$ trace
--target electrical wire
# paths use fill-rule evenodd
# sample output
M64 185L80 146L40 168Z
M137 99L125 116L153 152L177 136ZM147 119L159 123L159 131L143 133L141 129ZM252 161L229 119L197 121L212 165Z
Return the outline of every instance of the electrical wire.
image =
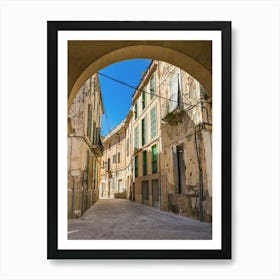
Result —
M108 75L100 72L96 72L99 74L104 77L112 80L125 86L132 88L132 89L141 91L146 93L152 96L156 96L157 97L168 101L175 102L177 103L178 102L169 98L164 97L154 93L146 91L147 90L141 90L137 87L131 85L125 82ZM192 105L194 104L183 102L180 103L183 105ZM210 96L207 98L203 98L203 100L211 98Z

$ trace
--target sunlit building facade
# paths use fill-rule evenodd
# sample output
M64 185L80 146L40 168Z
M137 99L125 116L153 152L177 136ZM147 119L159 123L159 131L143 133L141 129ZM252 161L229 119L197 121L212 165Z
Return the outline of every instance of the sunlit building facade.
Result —
M68 113L68 218L78 218L92 205L98 200L99 195L100 173L100 159L103 153L103 148L101 142L100 135L101 121L100 117L103 113L103 106L97 73L95 74L86 81L77 94L72 103Z

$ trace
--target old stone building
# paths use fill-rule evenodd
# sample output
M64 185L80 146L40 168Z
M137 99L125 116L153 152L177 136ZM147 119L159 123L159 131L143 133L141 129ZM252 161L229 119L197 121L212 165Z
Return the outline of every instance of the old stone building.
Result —
M97 74L93 74L83 85L74 99L69 110L68 117L68 218L76 218L81 216L84 212L87 209L97 201L99 194L100 174L100 158L103 152L103 149L100 138L100 130L101 124L100 117L103 112L102 98Z
M133 142L132 152L133 164L133 173L132 196L134 201L140 203L159 208L160 180L160 162L159 155L161 150L160 135L160 126L159 99L156 95L156 89L158 86L158 78L157 63L152 61L139 84L132 98L133 116L131 119L131 123Z
M130 182L130 165L129 150L128 152L129 147L127 144L128 126L130 117L129 113L126 118L103 138L102 141L104 148L104 153L102 158L101 173L100 192L99 197L102 199L123 198L127 198L128 194L128 190Z
M211 141L212 125L212 115L211 98L197 80L196 80L187 73L176 67L164 62L158 62L158 71L160 79L160 87L157 93L163 98L160 98L161 118L161 138L162 142L161 169L162 209L208 222L212 220L212 145Z
M104 161L110 164L109 170L118 174L115 181L114 190L118 187L118 180L124 180L128 195L131 200L164 210L204 221L212 221L212 126L212 112L211 97L203 88L200 83L187 73L179 68L165 62L153 60L144 74L132 97L132 106L127 118L104 138L109 156ZM126 151L125 175L119 172L118 161L113 167L111 163L113 154L118 157L117 150ZM105 187L106 181L104 177L104 185L100 187L106 189Z

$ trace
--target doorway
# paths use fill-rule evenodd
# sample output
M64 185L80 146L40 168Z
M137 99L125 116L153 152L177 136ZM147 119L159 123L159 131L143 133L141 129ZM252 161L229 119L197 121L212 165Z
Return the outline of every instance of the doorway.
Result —
M159 187L158 180L152 180L152 199L153 207L158 208L159 208Z
M178 193L183 193L185 189L186 185L186 179L185 175L186 167L184 159L184 150L183 145L178 145L180 146L176 146L177 161L178 179Z
M149 205L149 181L143 181L142 184L142 204Z

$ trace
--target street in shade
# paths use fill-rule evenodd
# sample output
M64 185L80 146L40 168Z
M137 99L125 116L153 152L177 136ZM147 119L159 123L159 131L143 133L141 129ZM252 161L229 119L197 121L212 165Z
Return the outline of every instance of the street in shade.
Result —
M126 240L130 239L132 240L151 239L155 240L182 239L211 239L212 233L211 224L207 223L203 223L192 219L169 213L124 199L106 199L98 201L89 209L85 213L81 219L70 219L68 223L68 239L77 240L90 240L99 239Z

